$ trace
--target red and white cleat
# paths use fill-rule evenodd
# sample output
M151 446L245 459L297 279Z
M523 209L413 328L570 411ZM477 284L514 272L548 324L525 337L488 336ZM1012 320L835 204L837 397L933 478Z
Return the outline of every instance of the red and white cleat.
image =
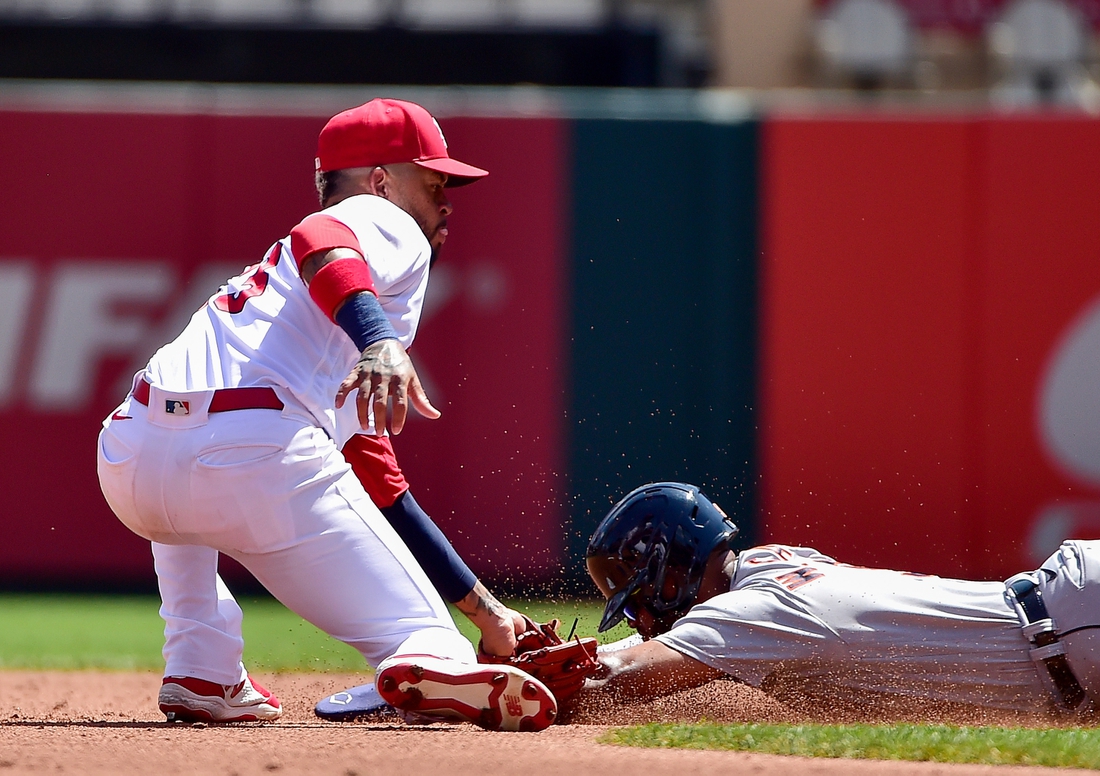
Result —
M159 707L169 721L194 722L230 722L267 721L277 719L282 713L280 701L276 696L246 676L238 685L222 685L190 677L165 677L158 696Z
M376 678L376 688L386 702L402 711L427 719L471 722L485 729L497 731L539 731L551 726L557 715L557 703L552 693L542 682L512 666L469 663L424 656L403 656L379 672Z

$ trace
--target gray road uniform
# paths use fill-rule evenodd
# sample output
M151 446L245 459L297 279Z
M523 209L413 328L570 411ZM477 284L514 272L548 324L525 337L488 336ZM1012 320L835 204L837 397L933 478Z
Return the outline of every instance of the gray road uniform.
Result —
M1024 616L1002 582L967 581L843 564L812 549L777 545L756 547L738 554L730 590L695 606L667 632L654 638L675 650L783 699L785 694L830 704L864 702L876 697L906 698L920 702L946 702L1025 712L1068 706L1051 674L1050 660L1059 661L1090 697L1074 707L1083 712L1100 696L1100 542L1067 541L1038 571L1013 578L1022 597L1025 593L1034 619L1035 587L1046 608L1047 620L1025 628ZM1038 647L1028 640L1052 628L1059 638L1048 637L1054 646Z

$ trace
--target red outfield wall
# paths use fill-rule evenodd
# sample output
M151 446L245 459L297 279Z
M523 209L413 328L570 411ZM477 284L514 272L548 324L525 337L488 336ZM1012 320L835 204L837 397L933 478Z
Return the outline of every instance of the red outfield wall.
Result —
M782 118L764 123L762 213L760 423L761 521L768 539L814 545L851 562L965 576L1001 577L1035 565L1066 535L1100 538L1100 121L1075 118L896 118Z
M312 181L316 134L332 110L313 117L0 111L0 183L5 197L0 213L0 435L6 450L0 472L1 578L10 582L149 581L154 576L147 546L115 521L99 494L94 465L97 424L124 395L131 375L229 275L261 258L263 251L317 205ZM478 572L492 578L523 571L526 579L558 575L564 513L557 486L565 465L560 420L563 413L563 294L564 130L552 121L496 119L441 119L455 154L492 171L487 181L455 191L450 241L433 279L414 358L443 417L437 422L413 421L394 445L418 496Z

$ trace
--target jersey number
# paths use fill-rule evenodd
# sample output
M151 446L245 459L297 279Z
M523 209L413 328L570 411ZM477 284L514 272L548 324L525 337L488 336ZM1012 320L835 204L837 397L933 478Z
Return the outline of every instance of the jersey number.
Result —
M212 302L217 309L232 314L240 313L248 299L260 295L266 290L269 278L267 271L278 264L281 253L281 244L276 243L261 262L246 268L242 275L247 277L240 290L232 294L228 293L218 295L213 298Z

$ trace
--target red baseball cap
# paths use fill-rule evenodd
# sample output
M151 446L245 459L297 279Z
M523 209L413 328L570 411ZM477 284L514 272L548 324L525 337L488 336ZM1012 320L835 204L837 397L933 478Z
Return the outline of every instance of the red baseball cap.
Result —
M320 133L316 161L317 171L324 172L355 167L371 167L400 163L411 163L449 175L447 187L471 183L487 175L487 171L450 158L445 139L438 123L427 110L415 103L392 99L377 98L357 107L342 112L330 119Z

